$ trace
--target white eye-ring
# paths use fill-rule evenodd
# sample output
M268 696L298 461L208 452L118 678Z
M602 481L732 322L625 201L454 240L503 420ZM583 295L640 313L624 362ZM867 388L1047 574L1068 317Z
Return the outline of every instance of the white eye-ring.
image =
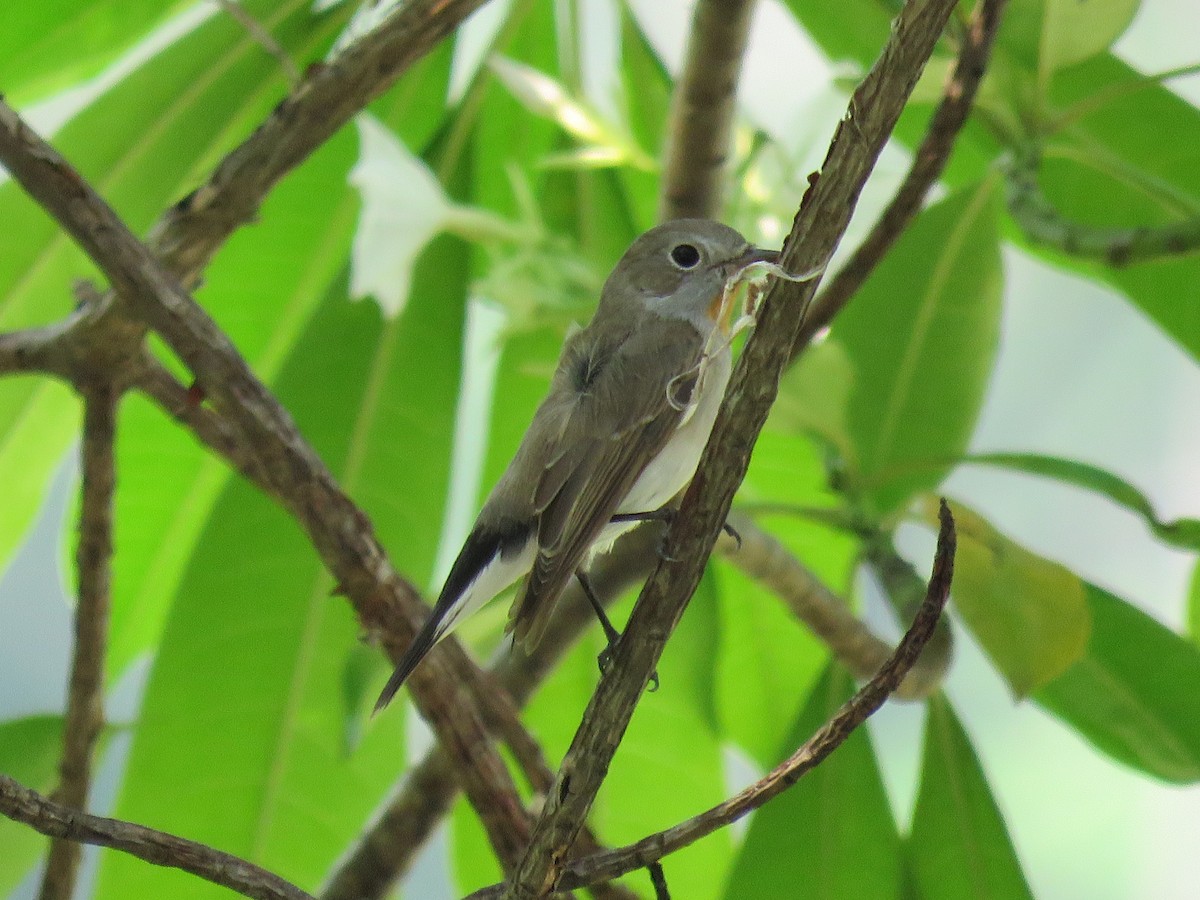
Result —
M692 244L686 243L682 243L673 247L670 251L670 258L673 264L680 269L684 270L688 270L693 268L699 264L701 256L699 250Z

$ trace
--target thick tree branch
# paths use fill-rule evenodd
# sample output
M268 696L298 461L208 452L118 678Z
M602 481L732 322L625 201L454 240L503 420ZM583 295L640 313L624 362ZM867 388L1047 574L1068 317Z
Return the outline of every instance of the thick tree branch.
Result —
M132 823L86 814L53 802L0 773L0 813L11 819L25 824L50 837L111 848L130 854L151 863L180 869L249 897L261 900L311 900L310 895L268 871L232 855L195 842Z
M836 274L828 280L809 310L794 349L797 356L817 333L828 326L860 288L918 213L929 190L944 170L958 135L966 121L987 65L1007 0L980 0L968 23L959 52L944 89L942 98L931 119L924 138L917 150L912 164L897 192L868 235Z
M290 417L253 373L221 330L167 272L64 159L35 135L6 104L0 102L0 158L16 180L62 224L108 277L132 311L154 327L197 376L198 383L245 447L253 448L253 462L266 475L271 492L296 519L351 602L366 629L380 637L392 658L397 659L429 612L414 590L393 571L365 516L339 488L330 472L297 430ZM456 644L445 641L411 680L417 704L455 760L460 779L503 864L513 866L523 849L530 824L506 768L490 741L466 685L478 680L477 670Z
M699 0L695 9L682 70L674 88L668 122L665 161L660 200L660 221L688 217L720 218L736 113L736 91L755 4L754 0Z
M648 865L739 819L784 791L828 757L855 729L880 707L913 667L936 628L950 592L956 543L955 526L948 506L943 499L939 509L940 528L932 572L924 599L909 629L895 651L882 667L837 713L834 717L786 760L757 782L720 804L676 826L643 839L633 845L571 862L559 884L560 889L576 889L597 880L607 880Z
M75 637L64 724L63 753L60 764L60 779L53 798L66 807L85 811L89 795L96 744L104 722L103 699L105 659L110 618L113 505L116 478L115 457L116 416L120 393L106 372L98 372L84 393L84 418L81 450L82 496L76 559L79 593L75 614ZM67 900L72 896L81 855L79 843L63 838L53 839L40 891L41 900Z
M516 898L543 897L553 891L573 843L662 650L698 582L702 568L727 517L732 497L744 476L751 451L772 404L815 284L776 281L764 298L757 325L740 358L712 436L664 544L664 561L644 587L625 634L616 646L612 670L601 681L563 763L507 895ZM782 255L782 264L791 272L820 271L831 256L846 227L862 187L955 6L953 0L910 0L900 13L880 59L855 92L846 118L840 123L821 172L802 203Z

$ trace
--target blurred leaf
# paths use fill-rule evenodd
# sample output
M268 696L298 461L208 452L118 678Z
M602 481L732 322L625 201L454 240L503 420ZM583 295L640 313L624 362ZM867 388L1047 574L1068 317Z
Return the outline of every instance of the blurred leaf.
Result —
M396 775L402 715L377 716L350 758L345 755L344 665L359 636L359 626L345 601L328 597L331 583L310 547L286 515L244 482L232 482L219 502L189 567L163 637L131 755L119 814L215 843L312 888L360 827ZM460 241L444 237L435 242L418 263L416 289L404 317L384 322L374 306L347 304L343 277L299 342L278 382L281 400L366 511L400 571L422 586L430 575L443 509L459 371L465 273L455 262L465 252ZM102 873L101 888L127 897L132 890L181 897L204 892L191 879L112 859ZM230 800L214 807L213 790Z
M532 112L556 123L565 131L583 143L592 153L609 157L608 165L626 164L640 169L653 170L656 164L621 127L608 121L585 101L572 95L561 82L530 66L494 55L489 62L490 68L515 97Z
M925 460L963 453L973 429L990 372L998 338L1002 279L995 223L996 184L991 180L953 195L924 211L906 232L833 326L833 337L843 346L856 374L850 397L848 423L859 463L862 491L882 513L902 507L915 491L934 488L945 473L920 464Z
M139 68L78 115L55 138L55 145L116 209L136 234L144 231L164 208L194 186L193 170L245 136L231 125L265 116L284 88L275 62L229 17L215 17ZM11 180L0 185L0 221L4 222L4 251L0 256L0 331L48 323L73 307L72 283L76 277L95 277L95 269L68 238ZM40 504L40 497L76 429L77 413L69 392L48 379L5 379L0 382L0 479L14 487L0 530L0 563L5 562ZM302 55L326 43L337 25L334 15L315 21L302 0L290 0L282 6L269 0L252 0L246 9L274 28L276 36L290 52Z
M986 519L958 502L950 504L959 530L953 590L954 606L1017 697L1023 697L1060 675L1083 656L1088 644L1091 622L1084 586L1079 577L1062 566L1037 555L996 530ZM936 522L936 503L926 502L923 514L930 523Z
M853 365L844 348L833 338L816 344L805 350L798 362L785 372L777 399L772 409L770 420L773 426L797 434L811 434L836 451L842 463L854 470L858 466L847 417L850 397L854 382Z
M754 814L723 895L729 898L772 897L882 900L901 897L900 841L876 761L865 728L857 729L827 760ZM853 691L853 681L839 668L830 666L819 681L779 756L790 755L832 716Z
M57 767L61 753L63 721L61 717L45 715L24 717L0 723L0 772L13 778L24 786L47 794L57 782ZM0 855L0 896L7 896L28 873L45 851L48 840L28 826L0 817L0 846L5 849Z
M262 206L257 227L238 230L209 266L197 298L228 334L261 380L271 385L337 274L345 267L358 201L345 182L355 154L355 134L345 128L279 184ZM114 561L114 605L108 668L110 675L120 674L132 659L153 647L181 577L210 512L230 473L226 466L137 394L124 403L118 441L120 471L137 475L121 479L116 519L118 553ZM447 50L433 54L409 73L398 88L372 107L390 123L399 124L408 139L421 140L432 131L429 118L440 114L440 106L429 99L443 96L448 66Z
M1005 11L998 44L1036 72L1043 83L1059 70L1083 61L1106 51L1127 28L1139 6L1139 0L1014 0Z
M387 316L399 315L408 299L413 264L423 248L440 228L449 210L449 201L433 173L425 162L410 152L389 129L368 113L356 119L359 135L359 157L350 173L350 180L362 197L360 219L354 235L351 275L351 297L356 300L369 295L374 297Z
M916 802L911 832L906 845L921 900L1033 900L1003 820L971 743L945 697L937 696L930 701L919 793Z
M1200 782L1200 649L1135 607L1093 585L1088 585L1086 597L1091 611L1092 629L1085 655L1061 675L1038 690L1033 698L1051 713L1063 720L1101 751L1130 766L1162 780L1180 784Z
M1200 645L1200 563L1197 563L1193 570L1188 596L1187 619L1189 633L1193 643Z
M5 5L3 23L0 33L0 82L9 103L21 105L40 98L55 90L73 86L80 80L96 73L105 65L145 36L169 15L191 4L182 0L167 4L157 0L94 0L83 4L75 0L43 0L37 3L10 3Z
M785 602L738 570L736 553L728 559L717 559L715 570L720 606L720 645L716 661L718 711L724 734L765 768L776 764L779 748L827 660L828 651L789 610ZM823 460L811 441L779 429L774 416L760 435L748 473L735 502L748 510L760 502L800 507L829 505L833 498L826 488ZM797 516L782 514L754 516L757 524L767 530L836 591L847 591L857 542Z
M1099 493L1143 518L1149 528L1163 541L1183 549L1200 550L1200 520L1187 518L1166 522L1158 518L1149 499L1129 483L1112 473L1084 462L1045 455L1020 453L988 453L968 456L963 462L996 466L1050 478Z

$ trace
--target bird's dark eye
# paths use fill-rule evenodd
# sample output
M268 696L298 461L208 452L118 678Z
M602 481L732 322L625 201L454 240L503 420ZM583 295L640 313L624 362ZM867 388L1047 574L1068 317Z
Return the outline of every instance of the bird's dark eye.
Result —
M695 267L700 261L700 254L697 248L693 244L683 243L672 248L670 252L670 257L673 263L681 269L690 269Z

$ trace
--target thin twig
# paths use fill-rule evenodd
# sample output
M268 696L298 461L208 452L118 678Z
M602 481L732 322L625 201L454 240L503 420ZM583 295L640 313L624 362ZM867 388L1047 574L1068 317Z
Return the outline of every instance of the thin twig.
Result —
M736 92L755 5L754 0L699 0L694 13L682 70L674 88L668 122L665 160L660 199L660 220L690 217L718 218L721 209L736 113Z
M290 84L294 86L301 80L302 75L295 62L269 31L237 0L214 0L223 11L238 23L257 44L278 61Z
M943 499L939 511L940 528L932 571L924 599L910 627L895 651L873 678L842 706L832 719L774 770L730 799L674 827L649 836L629 846L571 862L559 883L559 889L576 889L597 880L607 880L651 864L757 809L794 784L831 754L861 724L883 704L913 666L935 630L949 595L953 574L956 537L954 522L947 503Z
M76 558L79 594L75 615L75 637L64 724L63 753L60 764L60 781L53 795L56 802L75 810L85 810L90 790L95 749L104 721L104 667L110 619L113 504L116 476L114 455L116 416L120 393L105 373L99 373L84 395L84 419L81 449L82 497L78 531L79 539ZM41 900L66 900L72 896L81 855L80 844L68 839L55 838L51 844L40 892Z
M245 447L253 447L255 462L268 479L271 493L298 520L368 631L379 636L392 659L397 660L429 613L415 590L395 573L364 515L345 494L270 391L257 379L224 333L149 253L94 190L6 104L0 102L0 159L23 188L61 223L106 275L133 312L155 328L196 375L199 384ZM411 680L416 703L442 742L454 752L456 771L503 865L512 866L521 855L530 825L505 764L490 741L484 723L462 684L473 680L470 661L456 643L444 641Z
M506 892L510 898L544 897L554 890L566 859L665 643L699 581L701 570L727 517L732 497L744 476L755 440L767 417L801 323L801 313L816 285L776 281L763 300L758 326L747 341L710 440L663 547L664 560L644 588L622 639L615 646L613 665L594 694L532 834L528 850ZM791 272L819 272L828 261L847 224L862 187L953 10L954 0L910 0L901 11L879 61L854 93L847 118L839 125L820 175L804 199L782 254L782 264Z
M817 333L828 326L861 287L919 211L927 193L944 170L958 135L967 119L990 57L992 47L1007 0L980 0L968 23L958 56L948 78L942 97L902 184L868 235L836 274L829 279L811 306L794 348L794 355L798 355Z
M21 785L10 777L0 774L0 813L50 837L111 848L130 854L153 864L177 868L257 900L311 900L311 896L269 871L225 852L188 840L136 824L87 814L54 802Z

